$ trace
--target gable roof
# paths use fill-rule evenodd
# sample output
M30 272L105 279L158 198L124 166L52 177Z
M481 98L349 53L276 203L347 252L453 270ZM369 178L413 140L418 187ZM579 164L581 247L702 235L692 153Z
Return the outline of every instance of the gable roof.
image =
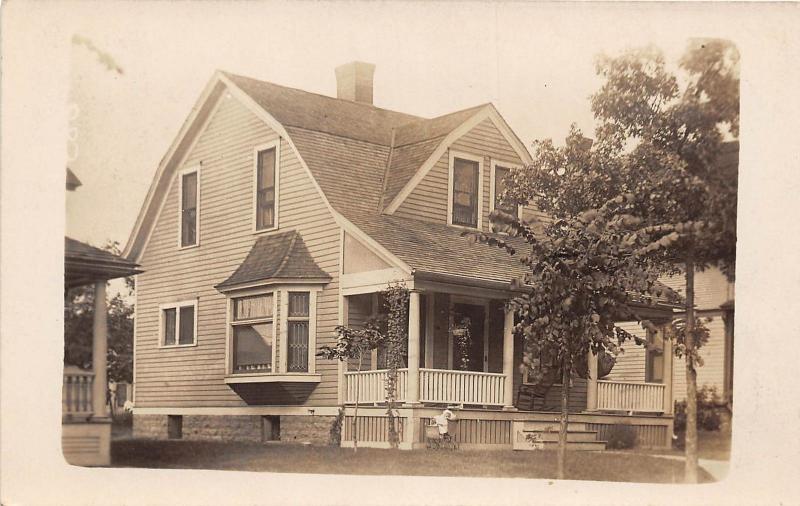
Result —
M296 127L386 146L391 145L392 129L406 123L418 121L424 119L417 116L379 108L369 104L339 99L254 79L225 72L221 72L285 127Z
M380 216L385 204L397 201L400 192L412 188L424 165L435 159L456 139L483 119L490 118L519 153L529 157L525 149L491 104L484 104L430 119L379 108L371 105L328 97L224 72L217 72L208 84L160 166L126 248L126 256L136 259L143 251L159 209L165 200L171 177L192 145L192 137L199 134L226 89L283 137L297 153L301 165L307 169L313 184L339 224L347 229L367 226ZM459 232L442 225L424 236L432 241L444 233L456 248L477 247L459 236ZM376 232L370 240L399 266L406 269L414 268L388 247L388 236ZM415 227L422 226L418 221L406 220L404 232L397 231L402 236L413 235ZM223 287L244 282L237 277L224 282ZM406 254L416 263L419 258Z
M262 284L284 280L306 280L316 282L329 282L331 277L315 263L300 234L294 230L258 238L245 259L228 279L214 287L221 291L257 282Z

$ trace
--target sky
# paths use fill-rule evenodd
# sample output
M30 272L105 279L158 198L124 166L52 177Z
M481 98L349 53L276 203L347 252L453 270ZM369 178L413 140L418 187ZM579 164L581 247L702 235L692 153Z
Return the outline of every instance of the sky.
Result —
M164 3L93 4L92 13L76 22L73 34L90 42L122 71L110 70L86 44L72 44L70 105L74 115L70 122L69 165L84 185L67 195L66 231L68 236L100 246L112 239L124 248L158 164L216 68L318 93L335 96L334 67L356 59L376 64L373 102L380 107L430 117L491 101L528 147L534 139L552 138L561 144L572 122L590 134L594 128L588 98L600 85L593 62L600 53L615 55L626 48L655 43L673 60L681 54L691 36L720 35L713 23L704 22L692 5L672 8L675 23L663 24L664 6L626 5L483 3L459 4L385 3Z

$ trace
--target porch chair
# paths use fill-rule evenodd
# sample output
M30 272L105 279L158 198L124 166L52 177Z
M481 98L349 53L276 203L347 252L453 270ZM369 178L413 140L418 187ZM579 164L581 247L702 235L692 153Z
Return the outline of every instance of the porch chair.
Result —
M520 410L527 406L527 410L531 411L535 410L536 399L541 399L542 403L541 409L545 408L544 404L547 394L552 386L552 383L531 384L523 384L519 386L516 405Z

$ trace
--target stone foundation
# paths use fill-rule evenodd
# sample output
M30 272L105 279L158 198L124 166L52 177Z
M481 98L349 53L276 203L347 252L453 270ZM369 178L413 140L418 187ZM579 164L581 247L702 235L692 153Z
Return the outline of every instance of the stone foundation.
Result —
M320 416L298 415L296 416L281 416L280 437L281 441L302 443L303 442L309 442L313 444L324 445L328 444L329 440L331 426L334 422L336 416Z
M167 415L133 415L133 423L132 434L134 438L166 440L168 437L168 432Z
M266 424L261 415L183 415L182 420L182 439L189 440L240 441L259 443L279 435L279 441L301 443L309 442L318 445L328 444L331 425L336 420L334 416L289 415L270 417ZM168 439L168 415L133 415L133 437L138 438L164 440ZM276 419L280 419L279 428L274 425Z
M237 441L262 442L262 426L261 416L239 415L234 416L194 415L183 416L183 439L195 440Z

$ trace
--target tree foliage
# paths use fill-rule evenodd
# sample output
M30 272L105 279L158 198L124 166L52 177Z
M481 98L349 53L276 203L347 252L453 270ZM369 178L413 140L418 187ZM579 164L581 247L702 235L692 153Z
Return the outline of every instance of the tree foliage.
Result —
M597 71L604 83L590 101L597 123L595 142L587 139L573 125L564 147L556 147L550 140L535 142L533 163L512 172L504 197L522 203L532 202L557 222L569 222L583 213L592 213L604 202L625 198L625 208L613 211L633 228L616 244L637 258L648 272L686 273L686 318L672 327L670 335L678 341L674 351L686 357L689 419L694 421L696 377L695 365L701 365L698 350L708 332L695 318L693 307L694 270L716 265L732 279L735 265L736 224L736 173L738 162L738 144L725 142L739 137L739 101L738 52L730 42L715 40L692 40L674 71L657 48L648 47L598 59ZM687 436L687 480L696 480L696 430L690 420Z
M655 299L670 295L659 284L646 259L636 253L641 246L649 242L650 236L640 229L641 220L625 212L635 200L633 195L627 194L608 201L598 208L533 226L501 211L494 211L490 216L495 229L524 240L526 250L520 251L519 260L526 268L522 277L512 280L512 287L519 293L508 302L516 316L515 332L523 336L523 367L529 369L534 377L546 375L556 365L562 372L561 428L559 438L558 476L563 479L566 455L569 391L570 380L575 377L587 377L587 353L617 355L623 342L634 337L615 322L637 320L650 329L655 327L638 313L639 307L653 303ZM471 233L472 240L501 248L514 256L518 252L512 241L482 233Z

